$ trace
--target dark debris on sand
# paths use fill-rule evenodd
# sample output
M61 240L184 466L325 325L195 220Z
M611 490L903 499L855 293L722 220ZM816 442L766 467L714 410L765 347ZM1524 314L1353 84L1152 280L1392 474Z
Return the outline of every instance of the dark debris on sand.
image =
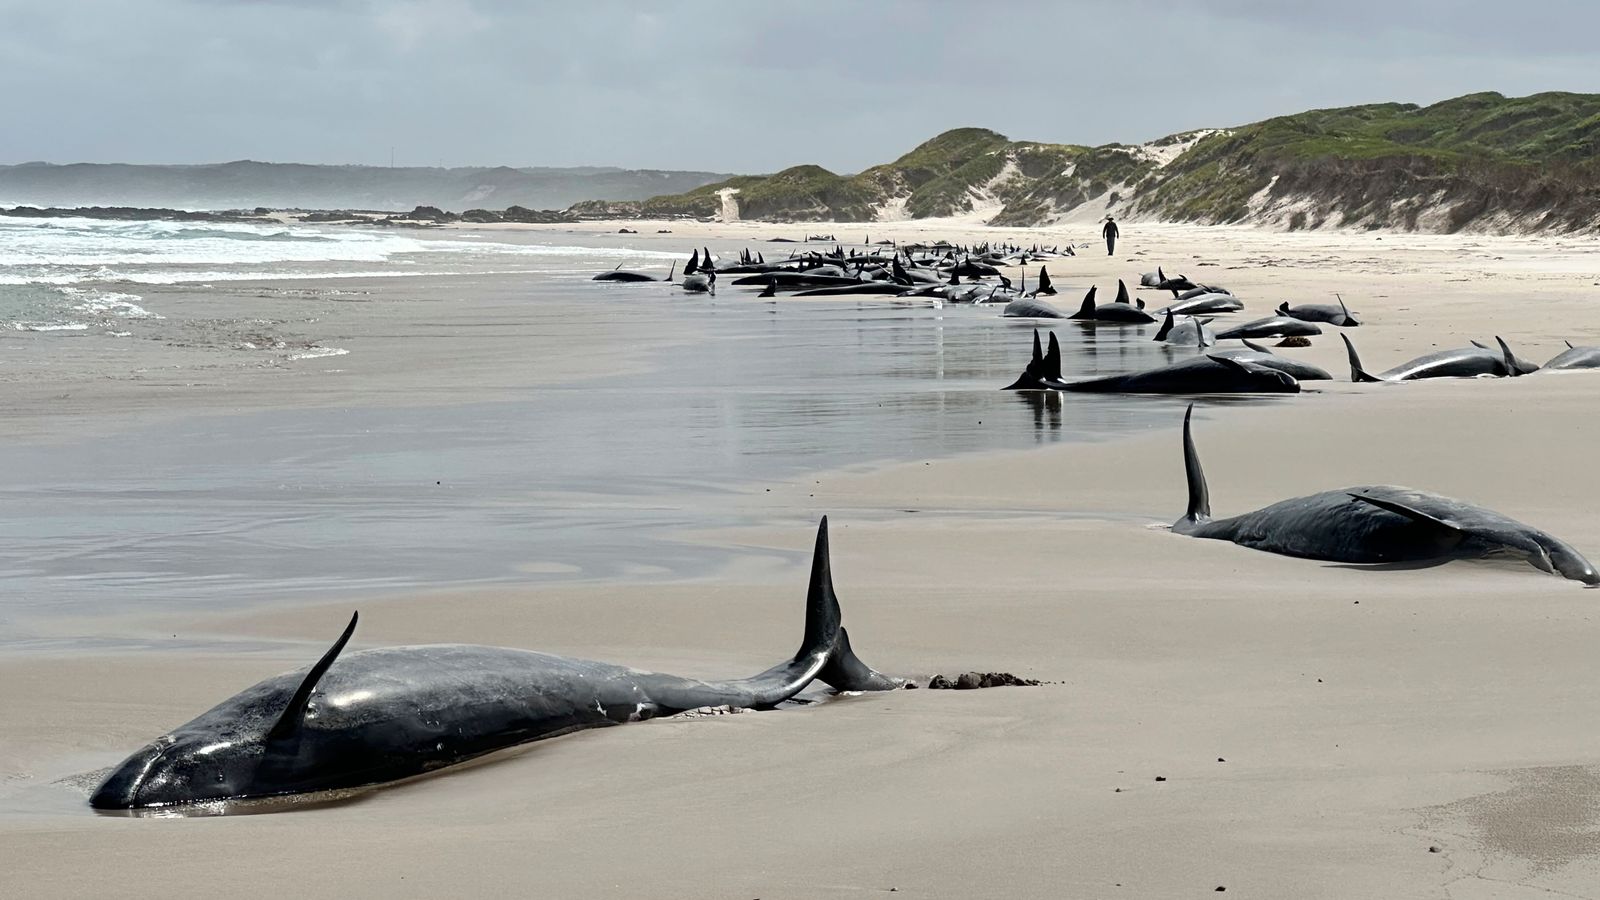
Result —
M966 672L952 678L944 675L935 675L926 687L930 689L966 690L1008 686L1041 686L1041 681L1023 678L1010 673L990 673Z

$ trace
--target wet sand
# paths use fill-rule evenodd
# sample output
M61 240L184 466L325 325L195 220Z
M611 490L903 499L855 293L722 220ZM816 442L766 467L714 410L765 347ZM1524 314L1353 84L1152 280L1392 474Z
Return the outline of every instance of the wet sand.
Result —
M685 531L682 540L743 551L718 573L685 580L472 589L365 597L357 645L465 641L524 646L703 676L747 675L789 654L800 629L805 550L818 514L832 516L835 577L856 650L875 667L907 674L1002 669L1053 683L1037 688L868 695L768 714L660 721L564 738L335 806L278 815L179 820L99 818L83 809L84 777L238 689L315 657L344 622L351 600L185 615L145 613L46 623L63 636L179 640L194 648L181 654L75 648L0 657L0 834L8 880L32 896L280 893L286 877L308 896L429 896L491 893L673 897L964 896L1168 897L1213 893L1267 897L1522 897L1600 894L1600 804L1595 593L1511 561L1380 572L1288 559L1166 532L1184 504L1177 401L1152 400L1168 419L1128 438L826 472L739 488L734 500L765 526ZM1403 483L1473 500L1545 529L1600 557L1600 523L1592 514L1600 372L1398 385L1333 384L1270 407L1201 403L1195 434L1219 515L1301 493L1359 483ZM1351 332L1372 369L1497 333L1535 362L1600 333L1594 242L1128 227L1126 257L1083 256L1051 267L1057 281L1075 284L1155 267L1229 285L1261 316L1280 301L1325 302L1336 289L1370 323ZM302 387L267 374L209 391L215 403L296 405ZM1304 356L1344 377L1342 346L1330 328ZM432 378L473 395L471 372L444 366ZM774 233L772 225L705 230L707 241Z

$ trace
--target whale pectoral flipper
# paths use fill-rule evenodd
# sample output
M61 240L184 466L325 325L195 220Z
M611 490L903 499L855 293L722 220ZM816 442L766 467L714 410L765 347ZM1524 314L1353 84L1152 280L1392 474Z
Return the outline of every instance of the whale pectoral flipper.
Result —
M1229 357L1212 355L1207 354L1209 359L1226 367L1242 373L1249 373L1251 368L1238 360Z
M1457 525L1427 513L1397 502L1354 492L1348 492L1348 496L1376 507L1408 518L1418 523L1430 525L1458 536L1464 536L1464 530Z
M312 692L318 682L327 671L348 642L357 626L359 611L353 613L351 620L339 638L312 668L291 697L280 717L266 736L268 741L279 741L291 737L300 726Z

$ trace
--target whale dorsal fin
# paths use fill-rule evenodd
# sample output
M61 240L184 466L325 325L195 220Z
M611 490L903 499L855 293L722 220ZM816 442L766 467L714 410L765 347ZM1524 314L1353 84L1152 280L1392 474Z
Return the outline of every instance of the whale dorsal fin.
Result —
M1398 502L1349 491L1349 496L1356 500L1405 517L1419 523L1431 525L1460 536L1463 530L1458 525Z
M1039 331L1036 327L1033 332L1033 339L1032 362L1036 364L1042 363L1044 356Z
M1208 345L1206 338L1206 327L1211 320L1209 319L1201 319L1191 316L1190 319L1196 323L1197 345L1199 349L1204 350ZM1215 341L1210 342L1214 345Z
M1097 287L1091 286L1084 298L1076 317L1085 317L1092 318L1095 311L1095 299Z
M1050 332L1047 352L1044 359L1043 373L1045 377L1058 382L1062 380L1062 360L1060 347L1054 332Z
M1264 346L1255 343L1247 339L1241 339L1241 343L1247 348L1253 351L1271 355L1271 350Z
M1570 340L1564 341L1564 342L1569 349L1575 349L1573 345Z
M313 690L348 642L357 625L359 613L355 612L344 631L328 651L315 663L288 702L284 710L267 735L268 741L277 741L291 737L300 727Z
M669 275L666 281L671 284L675 276L675 268L676 262L674 260L669 268Z
M1166 312L1163 324L1152 340L1159 342L1164 341L1174 326L1175 316L1169 307Z
M1141 298L1136 301L1136 305L1139 310L1144 310L1146 305L1144 300Z
M1476 340L1470 340L1470 344L1475 347L1486 350L1490 349L1488 346Z
M1340 305L1342 311L1347 319L1350 318L1350 313L1340 294L1336 293L1336 298Z

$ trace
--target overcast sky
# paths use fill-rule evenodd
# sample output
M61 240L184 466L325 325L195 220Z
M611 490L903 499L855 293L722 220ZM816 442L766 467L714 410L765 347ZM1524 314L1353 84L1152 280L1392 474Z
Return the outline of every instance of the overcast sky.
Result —
M1305 4L1265 0L1098 0L1092 3L916 2L609 2L594 0L0 0L0 162L215 162L246 158L273 161L387 164L392 146L398 165L591 165L762 172L811 161L845 173L888 160L946 128L983 125L1016 138L1079 143L1137 142L1196 127L1235 124L1309 108L1388 100L1425 103L1469 92L1600 91L1600 5L1591 0L1354 0Z

